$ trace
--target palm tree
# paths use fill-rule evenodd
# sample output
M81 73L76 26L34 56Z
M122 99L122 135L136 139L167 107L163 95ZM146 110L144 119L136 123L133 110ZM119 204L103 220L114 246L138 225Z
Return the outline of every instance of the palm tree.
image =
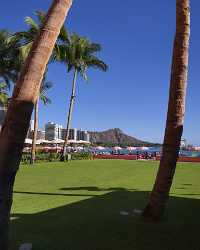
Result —
M19 63L18 58L19 52L18 48L20 45L17 39L12 38L9 32L5 30L1 30L0 33L0 79L5 82L8 87L10 87L10 83L16 81L18 76L19 67Z
M28 26L30 28L26 31L21 31L14 34L13 36L16 40L20 42L21 45L19 49L20 52L19 57L19 61L23 64L28 56L29 53L35 39L39 33L41 28L45 21L45 17L46 15L45 13L40 11L36 11L35 14L37 18L37 21L30 17L29 16L25 17L25 22ZM35 160L36 148L36 144L38 125L38 119L39 97L35 104L34 109L34 129L32 145L31 151L31 155L30 164L34 164ZM55 60L59 45L59 41L68 41L68 34L66 29L63 24L58 37L58 42L55 43L53 52L49 61L50 62L54 61ZM47 104L49 99L42 94L43 91L44 93L45 88L50 87L50 86L47 82L47 86L45 83L46 74L45 72L44 78L42 82L43 83L41 89L40 89L42 96L40 94L40 99L42 98L43 104ZM48 64L46 67L46 73L48 70Z
M47 82L45 81L45 77L44 75L40 90L40 93L38 98L34 106L34 125L33 138L32 142L31 155L30 164L34 164L35 163L36 151L36 142L37 138L38 124L38 120L39 114L38 116L39 110L39 98L42 101L44 105L46 105L51 103L51 99L47 96L47 92L52 86L52 82L47 81Z
M180 148L180 144L183 128L185 108L186 87L187 83L188 63L189 38L190 36L190 0L176 0L176 34L174 44L172 64L168 109L165 133L161 160L154 186L148 204L143 213L144 216L155 220L159 220L163 214L169 197L169 193L175 172L178 157Z
M17 42L18 41L20 44L20 54L22 58L22 60L26 59L26 58L28 55L35 39L38 35L40 31L40 28L44 25L45 21L46 13L45 13L41 11L37 11L34 13L36 17L36 22L32 17L28 17L30 16L25 17L25 22L28 26L30 28L26 31L24 31L16 32L13 36ZM63 40L67 41L68 39L68 34L66 29L63 25L59 33L57 42L55 43L53 52L50 59L50 62L54 61L56 56L58 44L59 44L59 41L63 41Z
M37 18L37 22L33 19L30 17L26 17L25 20L26 24L30 27L27 31L21 31L14 34L13 37L20 42L21 46L19 48L19 60L21 63L21 69L28 56L31 49L34 41L37 36L39 33L41 28L45 21L45 13L38 11L35 14ZM46 66L46 70L44 75L43 78L40 90L40 94L34 106L34 127L32 144L31 153L30 164L34 164L35 162L36 150L36 145L38 126L39 101L39 98L45 105L47 104L51 102L51 101L46 95L46 91L52 87L52 83L50 82L46 82L46 77L48 69L48 66ZM61 28L60 34L59 36L63 38L68 35L65 29ZM54 54L56 53L54 52L51 57L51 61L55 58ZM55 51L55 47L54 46L54 51Z
M57 60L63 62L67 64L67 72L73 71L73 78L71 95L68 114L67 121L67 125L66 129L65 140L60 160L63 161L65 160L66 150L66 146L68 142L70 126L75 99L76 89L76 85L77 77L79 73L82 75L85 80L87 80L87 76L86 74L88 68L92 68L99 69L105 71L109 68L102 60L100 60L96 55L97 52L101 51L101 46L95 43L91 43L87 38L78 36L75 32L72 35L67 37L67 40L62 40L62 44L59 45L57 49Z
M51 55L58 35L67 14L72 4L72 0L62 0L60 1L54 0L47 14L44 26L42 26L41 31L37 38L34 42L28 57L18 80L15 86L11 101L9 105L5 120L4 126L0 134L0 249L5 250L9 249L8 239L9 231L9 225L10 211L12 203L12 197L14 181L20 162L25 138L28 130L32 112L36 101L38 97L41 83L46 66Z

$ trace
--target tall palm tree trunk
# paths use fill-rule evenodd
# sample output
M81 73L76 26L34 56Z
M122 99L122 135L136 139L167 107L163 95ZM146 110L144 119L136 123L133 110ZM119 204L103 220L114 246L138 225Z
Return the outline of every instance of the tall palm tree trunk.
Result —
M74 71L74 73L72 86L72 90L70 99L69 110L67 120L66 135L65 133L64 143L61 156L60 159L61 161L65 161L66 155L66 147L68 143L70 127L71 123L72 116L75 99L76 88L76 84L77 76L78 72L76 68Z
M163 146L163 150L157 175L153 189L148 204L143 213L144 216L155 220L159 220L163 214L169 197L169 193L175 172L177 160L179 155L181 136L182 136L184 119L185 107L186 88L187 84L188 62L189 39L190 35L190 11L189 0L176 0L176 34L174 44L170 88L168 109L165 133Z
M46 65L49 59L61 27L62 26L68 11L72 3L72 0L54 0L52 5L47 15L44 25L41 29L40 33L36 39L15 87L12 97L11 103L9 105L4 125L1 131L0 138L0 250L8 250L9 246L8 242L9 234L8 232L10 211L12 202L12 195L15 176L20 163L24 142L28 129L34 105L38 97L40 87Z
M34 106L34 128L32 142L31 155L30 164L34 164L35 163L36 155L36 142L37 138L38 124L38 120L39 104L39 96Z

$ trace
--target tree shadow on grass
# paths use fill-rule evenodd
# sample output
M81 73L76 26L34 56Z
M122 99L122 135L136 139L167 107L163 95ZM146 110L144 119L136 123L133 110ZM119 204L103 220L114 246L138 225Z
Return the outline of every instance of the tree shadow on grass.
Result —
M104 188L100 188L95 186L86 186L82 187L70 187L60 188L60 190L65 191L83 191L81 190L86 191L111 191L109 192L114 191L135 191L138 189L129 189L117 187Z
M133 209L142 209L145 205L147 201L149 192L119 190L81 201L34 214L12 214L18 218L12 221L12 250L18 249L19 245L24 242L29 242L33 243L33 250L162 250L173 250L177 249L186 250L196 250L200 249L199 231L200 221L199 217L200 205L200 200L194 199L175 197L171 197L168 206L166 216L161 223L152 223L143 221L139 216L133 213ZM125 211L131 212L128 216L121 215L119 211Z
M74 196L72 197L76 196L80 196L83 197L81 196L91 197L91 195L92 194L78 194L66 193L68 194L64 193L52 193L42 192L38 192L22 191L15 191L12 193L17 194L21 194L36 195L40 195L47 196L45 195L52 196ZM97 196L99 195L95 195L93 194L92 196Z

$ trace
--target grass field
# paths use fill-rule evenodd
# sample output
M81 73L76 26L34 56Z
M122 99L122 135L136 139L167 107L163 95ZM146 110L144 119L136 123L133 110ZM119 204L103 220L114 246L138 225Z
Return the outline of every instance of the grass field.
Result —
M93 161L73 161L69 163L53 163L37 164L36 167L22 166L17 176L14 191L14 201L12 209L12 221L11 225L12 237L12 250L17 250L20 244L26 242L33 242L33 250L176 250L200 250L199 230L200 226L200 164L183 163L178 165L169 203L165 217L161 223L144 222L138 215L133 213L133 209L142 209L147 202L149 193L152 187L158 164L154 162L115 160L95 160ZM121 215L120 211L128 211L128 215Z

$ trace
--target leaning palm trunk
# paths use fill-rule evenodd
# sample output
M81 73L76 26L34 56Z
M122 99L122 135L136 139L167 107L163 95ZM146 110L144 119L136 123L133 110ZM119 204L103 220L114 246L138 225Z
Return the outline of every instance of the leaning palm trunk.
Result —
M47 15L44 25L41 29L41 31L35 41L15 87L5 120L5 122L0 135L0 250L8 250L8 233L10 212L12 201L13 186L16 173L20 163L24 142L28 129L34 105L38 97L40 87L46 65L49 59L61 27L62 27L64 21L67 13L72 3L72 0L54 0L52 5Z
M32 142L31 155L30 164L34 164L35 163L36 155L36 142L37 138L38 124L38 119L39 103L39 98L38 98L34 106L34 128Z
M78 72L76 68L74 71L73 83L72 86L72 91L70 100L68 116L67 120L66 135L65 133L64 143L60 159L61 161L65 161L66 155L66 147L68 143L70 127L71 123L72 116L75 99L76 88L76 84L77 76Z
M175 172L177 160L179 155L181 136L182 136L185 108L185 102L187 81L188 63L189 38L190 34L190 19L189 0L176 0L176 34L174 44L173 57L172 64L170 89L167 118L166 125L163 147L163 150L159 167L155 183L147 206L144 211L143 216L151 218L155 220L159 220L163 214L169 197L169 193L172 183Z

